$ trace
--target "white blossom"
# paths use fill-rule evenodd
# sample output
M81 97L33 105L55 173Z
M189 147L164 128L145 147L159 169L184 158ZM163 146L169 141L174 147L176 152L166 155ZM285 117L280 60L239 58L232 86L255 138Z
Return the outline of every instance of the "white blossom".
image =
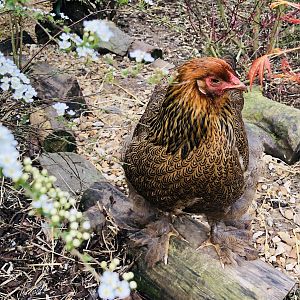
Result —
M83 42L83 40L76 34L71 34L70 37L71 40L78 46L82 44Z
M11 133L7 128L0 124L0 146L1 144L0 151L0 168L2 169L3 175L10 178L14 181L17 181L22 175L22 168L21 164L18 160L19 154L15 148L17 144L17 143L14 139L13 135Z
M139 49L137 49L129 53L131 58L136 58L134 59L138 62L142 62L143 58L144 58L145 52Z
M52 106L56 111L58 116L63 116L65 114L65 110L68 109L68 106L64 103L59 102L52 105Z
M58 41L58 45L60 49L65 50L70 48L71 46L71 42L67 40L61 40L63 41Z
M93 60L97 60L98 56L97 58L98 54L92 49L84 46L82 47L77 47L76 51L78 56L81 57L89 57Z
M69 116L74 116L76 113L72 110L68 110L67 113Z
M115 290L115 292L116 296L120 298L121 299L123 299L129 296L130 294L130 287L128 281L124 280L120 281L118 286Z
M142 62L144 60L146 62L153 62L155 60L151 55L151 54L139 49L137 49L129 53L130 57L133 58L138 62Z
M7 91L12 90L13 94L12 95L15 100L23 100L28 103L32 102L34 98L37 94L33 87L30 85L30 81L25 74L23 74L11 60L4 57L4 56L0 51L0 87L3 91Z
M65 41L70 39L71 37L71 35L67 33L63 32L65 33L63 33L58 37L63 41Z
M149 62L153 62L155 60L151 55L150 53L145 53L144 56L144 61Z
M60 17L63 19L67 20L70 19L70 18L63 13L60 13Z
M83 26L84 24L84 30L88 32L95 33L99 38L101 40L105 42L108 42L113 35L114 35L105 21L101 20L91 20L89 21L84 21Z
M151 0L145 0L143 1L149 5L154 5L154 2Z
M118 287L120 282L118 273L109 271L105 271L102 275L100 279L101 282L110 286L114 289Z
M101 283L98 289L98 293L100 298L103 299L107 300L111 300L115 299L115 293L114 289L110 286L106 284Z

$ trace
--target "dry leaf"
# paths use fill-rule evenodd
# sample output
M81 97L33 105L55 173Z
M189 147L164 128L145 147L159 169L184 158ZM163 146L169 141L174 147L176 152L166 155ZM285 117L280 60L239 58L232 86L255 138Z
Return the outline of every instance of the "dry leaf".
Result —
M258 237L262 236L265 232L263 231L257 231L257 232L253 234L253 240L255 241Z
M279 237L286 243L291 246L293 246L295 243L294 239L290 237L290 235L286 232L278 232Z
M279 242L277 245L276 251L275 252L275 256L281 255L282 254L286 252L286 250L283 242Z

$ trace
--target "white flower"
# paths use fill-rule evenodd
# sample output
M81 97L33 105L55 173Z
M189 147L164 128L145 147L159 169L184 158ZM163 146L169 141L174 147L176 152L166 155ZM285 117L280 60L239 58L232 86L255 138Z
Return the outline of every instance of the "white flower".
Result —
M8 91L10 87L9 83L2 83L0 86L3 91Z
M144 57L144 61L149 62L153 62L155 60L151 55L150 53L145 53Z
M154 2L151 0L145 0L143 1L149 5L154 5Z
M22 175L22 167L20 162L17 161L13 163L15 164L11 164L10 166L3 168L3 172L4 176L11 178L13 181L17 181Z
M112 288L114 289L118 287L120 281L119 278L119 274L115 272L107 271L105 271L102 275L100 279L101 283L107 284L108 285Z
M130 294L130 289L128 281L124 280L123 280L121 281L120 281L118 286L115 291L116 296L120 298L121 299L123 299L129 296Z
M6 66L1 64L1 61L0 64L0 75L5 75L8 71Z
M142 62L143 58L144 58L145 52L139 49L137 49L129 53L131 58L136 58L134 59L138 62Z
M58 116L63 116L65 114L65 110L69 108L68 107L65 103L61 103L59 102L52 105L52 106L56 111Z
M137 49L133 51L129 53L129 54L131 58L136 58L134 59L138 62L142 62L143 60L147 62L153 62L155 59L151 56L152 55L148 53L139 49Z
M22 72L19 76L19 77L22 81L24 84L30 84L30 81Z
M71 46L71 42L70 42L67 40L61 40L63 41L58 41L58 45L60 49L65 50L70 48Z
M20 89L23 85L18 77L13 77L10 79L11 83L11 87L16 90Z
M65 33L65 32L61 34L59 38L64 41L69 40L71 37L71 35L67 33Z
M103 299L107 300L111 300L115 299L115 293L112 287L106 284L102 283L101 283L98 289L98 293L100 298Z
M84 21L83 26L84 24L84 29L85 31L89 31L96 34L99 38L101 40L105 42L108 42L113 35L114 35L105 21L101 20L93 20L89 21Z
M73 110L68 110L67 113L68 115L73 116L76 114Z
M85 230L89 230L91 227L90 222L88 221L84 221L81 226L83 226L81 227Z
M17 143L14 139L13 135L11 133L7 128L0 124L0 146L1 144L0 151L0 168L2 169L3 175L10 178L14 181L17 181L22 175L22 166L18 159L19 154L15 148L17 144Z
M23 99L26 102L33 102L32 96L36 96L36 92L30 84L29 80L17 67L10 59L5 58L3 54L0 51L0 75L6 75L0 78L0 83L1 81L0 87L3 91L7 91L11 89L13 93L13 98L17 100Z
M0 1L0 9L4 8L5 6L5 2L1 0Z
M63 19L67 19L65 20L70 19L70 18L63 13L60 13L60 17Z
M71 33L70 38L77 46L82 44L83 42L83 40L76 34L72 34Z
M0 78L1 82L6 83L10 83L11 80L12 79L6 76L5 76L1 78L1 80Z
M89 57L87 56L91 57L92 60L97 60L97 53L92 49L84 46L82 47L77 47L76 51L79 57Z

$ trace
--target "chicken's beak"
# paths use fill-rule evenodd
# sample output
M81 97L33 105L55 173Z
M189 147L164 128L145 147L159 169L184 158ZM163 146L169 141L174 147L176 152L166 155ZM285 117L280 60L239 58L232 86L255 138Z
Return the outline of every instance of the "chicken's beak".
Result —
M227 84L225 88L226 89L235 89L243 91L246 91L247 89L246 85L239 80L236 76L231 73L230 74L230 83Z

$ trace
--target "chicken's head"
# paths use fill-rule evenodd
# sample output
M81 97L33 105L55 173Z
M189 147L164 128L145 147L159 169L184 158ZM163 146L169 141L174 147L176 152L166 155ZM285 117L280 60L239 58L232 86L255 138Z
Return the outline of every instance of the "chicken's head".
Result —
M179 68L178 72L178 76L179 82L183 83L188 82L195 82L196 86L197 86L200 93L206 95L210 97L219 97L223 95L227 90L231 89L235 89L245 91L246 87L237 77L235 72L228 63L221 59L210 57L204 58L197 58L190 61L185 64Z

